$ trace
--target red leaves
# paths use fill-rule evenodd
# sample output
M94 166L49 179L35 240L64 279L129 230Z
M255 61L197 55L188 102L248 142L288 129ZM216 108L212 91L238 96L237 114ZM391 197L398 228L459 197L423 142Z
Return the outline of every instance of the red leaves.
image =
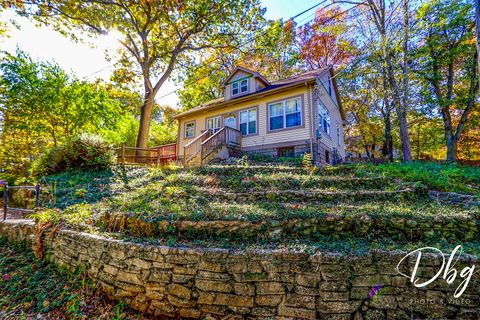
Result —
M345 15L339 8L335 8L328 10L317 10L314 21L305 25L299 29L299 42L301 49L300 55L302 59L306 61L308 66L312 69L318 68L329 65L342 65L348 62L353 54L351 47L346 40L341 38L344 33L345 20Z
M6 274L3 278L4 281L9 281L11 279L11 275L10 274Z

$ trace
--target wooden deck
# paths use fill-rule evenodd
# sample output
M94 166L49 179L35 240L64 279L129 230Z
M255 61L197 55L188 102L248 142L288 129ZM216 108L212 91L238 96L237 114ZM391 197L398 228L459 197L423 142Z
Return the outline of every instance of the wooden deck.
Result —
M117 148L117 163L126 165L131 164L159 165L164 165L168 163L176 160L176 143L171 144L153 147L149 148L145 148L127 147L123 145L119 148Z

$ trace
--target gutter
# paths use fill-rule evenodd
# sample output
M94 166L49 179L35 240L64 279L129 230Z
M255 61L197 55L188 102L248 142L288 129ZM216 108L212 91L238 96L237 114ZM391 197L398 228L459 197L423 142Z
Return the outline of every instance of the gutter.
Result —
M250 95L233 99L228 100L219 103L211 107L204 107L204 108L192 111L187 111L174 117L174 118L179 120L184 117L218 109L223 107L227 105L231 106L254 99L261 98L290 89L299 87L299 88L311 83L315 83L316 79L317 78L313 78L304 82L300 82L289 85L282 86L277 88L258 93L254 93Z
M313 136L312 132L314 123L313 110L313 93L311 92L311 88L308 87L308 83L306 82L305 81L305 86L307 86L308 97L309 103L310 125L309 135L310 137L310 151L312 156L312 160L315 161L316 159L313 148Z

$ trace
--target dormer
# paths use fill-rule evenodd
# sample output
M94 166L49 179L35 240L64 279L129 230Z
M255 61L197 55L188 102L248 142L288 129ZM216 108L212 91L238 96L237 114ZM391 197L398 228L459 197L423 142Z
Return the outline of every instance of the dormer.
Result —
M262 76L256 72L243 67L237 66L233 71L222 84L221 86L224 90L224 94L225 100L230 100L242 96L254 93L270 85L270 83Z

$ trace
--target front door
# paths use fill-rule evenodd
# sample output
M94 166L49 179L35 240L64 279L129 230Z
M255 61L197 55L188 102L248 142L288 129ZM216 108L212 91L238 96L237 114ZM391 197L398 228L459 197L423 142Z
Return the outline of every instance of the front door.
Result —
M230 115L226 117L225 116L224 125L235 129L236 129L236 117L234 115Z

